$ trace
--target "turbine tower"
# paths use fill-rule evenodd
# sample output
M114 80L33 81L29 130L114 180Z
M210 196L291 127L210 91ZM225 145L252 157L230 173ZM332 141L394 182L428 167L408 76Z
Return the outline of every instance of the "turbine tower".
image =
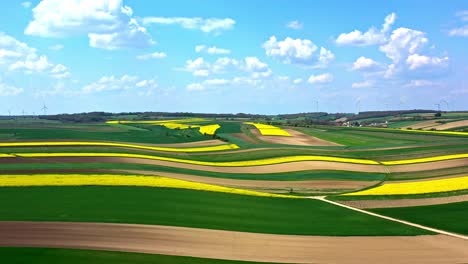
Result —
M42 109L41 107L41 109L43 112L45 116L47 113L48 108L47 107L44 102Z

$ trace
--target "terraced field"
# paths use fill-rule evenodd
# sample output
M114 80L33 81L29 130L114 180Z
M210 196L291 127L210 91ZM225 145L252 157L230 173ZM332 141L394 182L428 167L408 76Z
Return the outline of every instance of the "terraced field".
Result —
M216 120L201 118L188 119L115 121L99 124L23 123L13 128L7 123L0 123L0 252L7 259L19 255L26 261L32 256L42 256L36 263L53 263L57 259L75 256L80 259L102 259L104 263L149 263L237 263L243 261L286 263L337 262L335 250L342 250L340 257L358 263L361 256L370 250L376 252L368 258L375 262L383 262L397 249L405 248L393 260L402 263L416 259L425 263L468 262L466 229L468 192L468 137L465 133L419 132L391 129L331 127L299 128L274 127L256 122ZM266 141L264 137L291 138L297 141ZM119 234L122 239L115 243L113 234ZM425 252L423 259L416 252Z

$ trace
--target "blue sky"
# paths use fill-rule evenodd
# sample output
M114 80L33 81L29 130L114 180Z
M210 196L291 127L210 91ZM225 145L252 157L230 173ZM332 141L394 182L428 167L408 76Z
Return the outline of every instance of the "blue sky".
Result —
M318 110L332 112L355 112L359 110L418 109L436 109L439 103L443 110L468 110L468 5L466 1L385 1L292 1L282 0L201 1L73 0L55 0L27 1L1 1L0 33L0 114L38 113L45 102L51 113L65 113L95 111L125 112L132 111L162 111L230 113L242 112L268 114L306 112Z

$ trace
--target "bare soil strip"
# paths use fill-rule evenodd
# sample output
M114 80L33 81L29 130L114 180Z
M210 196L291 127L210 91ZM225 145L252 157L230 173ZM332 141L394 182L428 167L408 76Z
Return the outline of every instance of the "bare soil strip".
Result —
M288 191L292 188L295 192L300 191L330 189L360 189L377 184L379 181L331 180L317 180L295 181L282 181L260 180L249 180L231 179L210 177L198 176L184 174L164 172L155 171L133 170L117 170L134 174L155 175L178 179L197 182L232 187L246 189L253 189L257 190L259 189L283 192Z
M291 135L290 137L282 136L265 136L261 135L259 131L256 129L251 131L256 137L263 141L276 144L298 145L305 146L343 146L333 142L327 141L311 136L305 134L295 130L291 129L284 129Z
M464 263L468 262L468 241L443 235L405 236L373 237L343 237L276 235L178 227L150 225L59 222L0 222L0 246L70 248L121 251L222 259L268 262L289 263Z
M468 201L468 194L466 195L462 195L445 197L423 198L414 199L380 200L366 200L344 201L338 201L341 203L350 206L362 209L377 208L387 208L406 207L417 206L434 205Z
M468 164L468 158L463 158L461 159L457 159L440 161L423 163L411 164L400 165L386 166L390 173L397 172L409 172L426 171L439 169L443 169L457 167L467 166Z
M235 134L230 134L233 136L249 143L255 144L260 143L258 142L253 138L252 138L247 135L243 133L233 133Z
M401 223L406 225L411 226L430 231L436 233L449 236L456 238L462 239L466 241L468 241L468 236L467 236L446 231L421 225L387 216L382 215L372 212L367 211L357 208L326 199L325 198L324 196L317 196L313 197L309 197L307 198L315 199L352 210L373 216L388 220L395 222Z
M468 126L468 120L462 120L460 121L450 122L443 124L436 125L434 126L427 127L424 129L431 129L433 128L437 130L445 130L453 128L462 127Z
M432 120L424 121L411 125L403 127L401 128L404 129L410 128L413 129L419 129L434 126L439 124L441 124L437 122L440 121L449 121L446 119L434 119Z
M88 163L93 162L116 163L146 164L190 169L224 173L280 173L297 171L316 170L337 170L363 172L377 172L382 173L386 172L385 167L381 165L371 165L347 163L320 161L307 161L284 163L269 165L238 167L221 167L201 165L190 164L167 161L133 158L98 157L53 157L31 158L18 158L4 158L0 159L0 164L29 163L40 163L44 162L51 163Z

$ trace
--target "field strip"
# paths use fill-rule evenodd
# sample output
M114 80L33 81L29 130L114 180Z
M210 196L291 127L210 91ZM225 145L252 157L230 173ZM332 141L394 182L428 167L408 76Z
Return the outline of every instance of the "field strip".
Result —
M171 188L204 191L228 193L242 195L283 198L298 199L302 197L300 197L268 193L220 186L216 185L177 179L158 176L130 175L106 174L48 174L26 175L0 175L0 187L21 187L44 186L129 186L148 187Z
M170 152L201 152L222 151L238 149L240 147L235 144L227 144L211 146L197 147L188 147L184 148L176 147L163 147L151 146L135 144L117 143L109 142L96 142L74 141L50 141L48 142L44 141L42 142L0 142L0 147L45 147L68 146L102 146L119 147L148 150Z
M398 199L376 200L352 200L348 201L344 200L339 202L346 205L361 209L380 208L388 208L407 207L418 206L435 205L462 202L468 201L468 194L463 195L459 195L444 197L419 198L409 199Z
M449 236L466 240L468 240L468 236L463 235L450 232L421 225L406 221L386 216L371 212L343 204L325 199L326 198L322 196L320 197L308 197L308 198L320 200L326 202L352 210L377 217L395 222L401 223L407 225L423 229L436 233Z
M431 162L448 160L457 159L468 158L468 153L463 153L465 154L458 154L446 155L430 157L413 159L400 160L390 161L382 161L381 164L386 165L402 165L409 164L424 163Z
M282 235L265 234L193 228L151 225L62 222L0 222L0 246L70 248L103 250L200 257L208 258L281 263L342 263L345 258L347 263L363 263L363 259L368 263L466 263L468 259L467 242L456 238L440 235L406 236L344 237Z
M378 195L400 195L421 194L432 193L445 192L465 190L468 189L468 176L462 176L460 177L449 178L415 181L407 182L389 183L385 183L379 186L361 191L343 194L341 195L346 196L350 195L353 196Z
M200 161L166 157L140 154L116 153L12 153L5 156L0 156L0 158L15 156L17 157L30 158L57 157L109 157L132 158L148 159L166 161L190 164L210 166L229 167L256 166L295 162L306 161L326 161L357 164L378 165L379 163L375 161L364 159L342 158L339 157L323 156L306 155L300 156L292 156L272 158L255 160L220 162Z
M274 189L280 188L284 190L288 190L293 187L296 192L297 188L302 189L360 189L377 184L380 181L340 180L304 180L296 181L298 180L288 181L266 180L252 180L234 179L222 178L176 173L157 171L133 170L118 170L114 173L125 172L134 174L153 175L178 179L183 180L209 184L220 185L236 188L261 188L265 189L269 188Z

